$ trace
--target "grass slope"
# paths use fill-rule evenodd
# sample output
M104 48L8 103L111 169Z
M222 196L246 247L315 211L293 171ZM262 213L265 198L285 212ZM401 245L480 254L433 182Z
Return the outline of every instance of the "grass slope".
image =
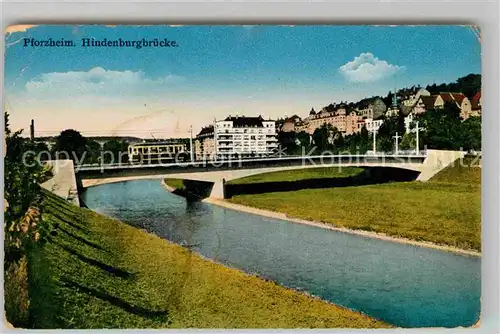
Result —
M380 232L394 236L426 241L480 251L481 247L481 212L480 167L465 167L455 163L455 167L446 168L430 182L410 182L339 188L302 190L291 192L269 193L253 195L240 195L232 197L231 202L285 213L290 216L309 220L320 221L347 228Z
M481 182L481 168L477 167L480 162L481 161L474 157L465 157L464 159L460 159L456 160L453 164L447 167L430 179L431 182L451 183L458 184L469 184L476 185L480 186Z
M354 176L362 172L363 168L349 167L344 167L340 169L337 167L320 167L316 168L302 169L265 173L246 177L229 181L228 184L245 184L265 182L284 181L295 181L308 179L325 178L334 178Z
M186 249L118 221L69 204L47 192L44 207L43 219L53 230L49 243L32 251L30 257L30 291L32 320L35 328L180 328L185 327L212 328L370 327L388 327L388 325L358 313L325 302L243 273L203 259Z
M182 189L184 189L183 179L171 178L165 178L164 180L167 185L173 188L181 190Z

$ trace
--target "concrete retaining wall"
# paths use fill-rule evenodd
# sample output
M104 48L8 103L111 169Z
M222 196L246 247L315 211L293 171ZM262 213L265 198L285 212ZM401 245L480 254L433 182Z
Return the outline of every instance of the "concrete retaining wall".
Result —
M430 150L427 150L427 157L424 161L420 169L421 173L417 179L419 181L427 181L439 172L445 168L452 164L459 159L465 157L465 152L461 151Z
M74 170L74 165L72 160L52 160L45 163L50 166L51 166L53 175L54 175L51 179L41 184L42 187L47 190L78 206L80 206L76 176Z

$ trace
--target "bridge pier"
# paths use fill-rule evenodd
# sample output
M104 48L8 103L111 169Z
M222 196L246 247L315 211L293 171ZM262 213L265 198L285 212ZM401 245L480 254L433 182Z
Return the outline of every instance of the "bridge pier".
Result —
M45 163L52 168L53 177L40 185L41 187L47 190L78 206L80 206L78 187L78 181L74 171L74 164L72 160L50 160Z
M465 152L461 151L432 150L427 150L427 156L420 168L421 172L417 180L420 181L427 181L440 171L452 164L459 159L465 157Z
M209 197L211 198L220 199L224 199L225 197L225 184L226 182L224 178L216 180L214 183Z

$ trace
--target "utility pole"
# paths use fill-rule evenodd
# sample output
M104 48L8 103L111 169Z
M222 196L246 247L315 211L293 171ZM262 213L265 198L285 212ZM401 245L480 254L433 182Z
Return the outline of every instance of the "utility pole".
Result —
M193 142L192 129L192 125L190 125L190 158L192 163L194 160Z
M416 124L415 128L416 136L416 155L419 155L420 152L419 147L419 134L420 130L424 130L421 128L419 128L419 121L416 121L415 124Z
M214 143L214 155L213 157L216 162L217 160L218 149L217 138L217 132L216 128L217 124L216 118L214 117L213 129Z
M373 131L373 152L375 156L376 153L376 137L377 131L375 128Z
M392 137L395 138L395 155L398 155L399 151L399 138L400 138L402 137L398 135L398 132L396 132L396 135Z

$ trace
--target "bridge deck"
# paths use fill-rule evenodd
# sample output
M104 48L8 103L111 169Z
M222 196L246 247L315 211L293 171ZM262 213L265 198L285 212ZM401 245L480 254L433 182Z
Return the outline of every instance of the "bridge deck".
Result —
M319 164L325 165L338 164L361 164L373 162L381 163L421 163L426 159L427 155L315 155L317 156L279 157L251 159L228 160L202 161L171 163L157 164L105 164L83 165L75 166L75 173L98 171L103 172L108 171L148 169L159 169L186 170L190 169L197 170L202 167L205 172L208 169L232 169L261 168L267 166L289 166Z

